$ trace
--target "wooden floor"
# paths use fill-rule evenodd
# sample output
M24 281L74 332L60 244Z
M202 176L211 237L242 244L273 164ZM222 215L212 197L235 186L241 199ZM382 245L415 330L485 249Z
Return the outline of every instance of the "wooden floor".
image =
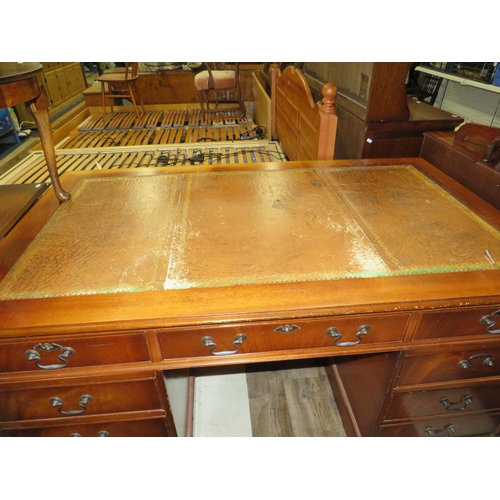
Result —
M344 437L345 433L331 389L323 366L311 360L292 362L266 363L246 366L252 433L253 437Z

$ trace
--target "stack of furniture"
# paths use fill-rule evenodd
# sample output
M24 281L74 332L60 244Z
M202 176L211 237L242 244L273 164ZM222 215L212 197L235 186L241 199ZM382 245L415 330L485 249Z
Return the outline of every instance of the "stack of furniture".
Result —
M424 133L437 130L452 131L463 122L462 118L407 96L406 83L411 63L308 63L293 63L302 69L311 88L316 91L316 99L323 85L328 82L333 82L337 87L336 109L338 117L338 130L335 148L337 159L404 157L418 156L423 140ZM263 80L269 79L264 73Z

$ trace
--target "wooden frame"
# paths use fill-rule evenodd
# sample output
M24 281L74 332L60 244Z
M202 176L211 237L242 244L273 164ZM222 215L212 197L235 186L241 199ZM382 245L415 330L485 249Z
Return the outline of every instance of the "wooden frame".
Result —
M272 137L279 139L281 146L291 161L300 160L326 160L333 159L334 154L337 126L337 116L335 110L335 102L337 91L336 86L328 82L322 89L323 98L321 102L314 103L309 86L302 72L296 68L288 65L282 73L276 62L271 67L271 95Z

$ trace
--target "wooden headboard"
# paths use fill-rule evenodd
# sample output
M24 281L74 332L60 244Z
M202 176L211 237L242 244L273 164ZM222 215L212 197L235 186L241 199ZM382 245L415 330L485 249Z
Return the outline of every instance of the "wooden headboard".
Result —
M337 116L335 110L335 102L337 91L336 86L328 82L322 89L323 98L320 102L314 103L309 86L303 74L299 69L289 66L281 72L277 64L272 64L271 69L271 112L272 120L271 131L273 139L279 140L281 146L290 161L299 160L324 160L333 159L337 127Z

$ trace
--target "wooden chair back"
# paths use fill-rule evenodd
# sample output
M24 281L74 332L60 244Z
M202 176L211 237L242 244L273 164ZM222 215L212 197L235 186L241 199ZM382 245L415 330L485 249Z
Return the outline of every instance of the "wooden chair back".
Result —
M235 102L239 105L235 107L223 108L222 111L230 111L239 110L244 116L246 113L246 108L244 103L240 80L240 72L239 63L234 63L234 69L228 70L219 68L216 63L210 63L204 62L203 64L206 69L195 76L195 85L198 91L201 109L205 112L211 111L210 104L214 104L212 111L216 108L219 102ZM218 93L221 91L230 91L234 89L234 100L219 101L219 97ZM215 103L210 99L215 93Z

